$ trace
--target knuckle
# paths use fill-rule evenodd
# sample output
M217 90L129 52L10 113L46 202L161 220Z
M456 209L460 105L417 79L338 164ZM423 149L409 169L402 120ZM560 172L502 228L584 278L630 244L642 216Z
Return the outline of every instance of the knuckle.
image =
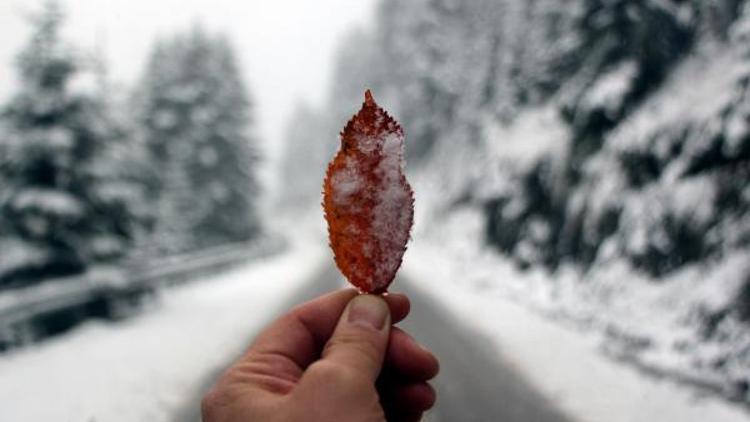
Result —
M353 368L332 362L323 360L315 363L309 368L309 372L323 383L340 386L353 385L358 384L364 381L364 376Z
M325 347L324 354L329 353L335 349L339 349L346 350L369 362L374 363L378 362L380 353L377 346L373 342L366 339L359 335L349 334L341 334L332 338L331 338Z
M219 387L213 387L203 398L201 402L201 412L204 422L210 422L218 420L225 402L225 395Z

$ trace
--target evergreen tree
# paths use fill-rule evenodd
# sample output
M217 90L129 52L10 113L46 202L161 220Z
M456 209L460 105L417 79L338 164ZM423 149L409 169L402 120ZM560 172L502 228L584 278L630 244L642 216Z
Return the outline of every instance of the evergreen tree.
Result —
M149 150L159 165L158 176L150 191L152 199L158 206L155 229L155 247L167 253L177 252L230 242L250 239L260 231L256 203L258 188L252 169L257 160L248 131L250 120L250 106L233 52L225 39L208 35L197 27L191 33L159 41L154 49L146 69L140 100L140 121Z
M48 2L42 12L33 17L34 32L30 42L17 58L21 89L4 109L2 115L6 134L0 141L2 153L0 176L3 186L0 196L0 220L4 220L2 236L4 240L15 239L15 247L43 255L44 259L22 264L0 277L5 282L28 281L41 276L69 274L82 271L89 263L116 258L125 253L132 238L135 223L133 210L139 190L137 184L119 178L117 172L128 166L125 160L111 150L124 141L124 133L115 126L109 117L106 102L89 92L78 92L71 87L73 79L86 77L86 69L58 37L63 15L57 3Z

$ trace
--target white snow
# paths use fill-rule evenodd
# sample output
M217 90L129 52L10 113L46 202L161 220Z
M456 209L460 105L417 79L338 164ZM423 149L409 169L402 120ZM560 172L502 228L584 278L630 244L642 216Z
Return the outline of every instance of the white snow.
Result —
M287 296L301 285L323 260L324 249L302 242L284 254L253 263L225 274L209 277L202 281L164 291L157 306L140 316L118 323L91 322L65 336L0 356L0 419L13 422L42 421L153 421L170 420L184 402L198 393L195 389L203 377L238 354L249 342L252 336L272 315Z
M0 241L0 275L17 268L25 266L41 265L44 261L48 259L48 252L43 248L12 238L7 238ZM0 307L2 304L2 299L0 296Z
M20 192L13 200L12 206L17 209L34 208L48 213L76 217L82 213L82 206L79 200L67 193L53 189L48 189L38 188L36 189L27 189Z
M363 186L364 182L361 175L357 172L355 160L347 155L344 160L344 168L332 174L331 181L333 200L337 205L345 206L349 201L349 197L358 193Z
M400 184L403 176L403 153L404 137L401 132L388 134L382 141L382 149L383 157L375 171L375 175L380 177L383 186L377 193L377 200L372 212L372 229L376 239L376 247L380 250L387 251L395 249L401 253L384 253L385 260L375 270L374 282L376 289L388 284L401 263L403 248L407 243L413 219L410 189Z
M504 125L497 123L491 124L487 130L486 137L488 150L502 163L519 169L537 162L541 156L550 155L558 155L565 152L569 137L567 126L561 121L558 110L552 105L523 111L510 125Z
M45 147L57 150L66 150L71 148L74 144L74 137L70 130L67 128L57 126L49 129L37 129L29 136L30 140L36 144L35 147Z
M737 93L736 84L740 77L748 68L746 61L738 57L736 52L732 48L709 45L699 50L678 66L658 92L652 96L632 115L613 132L610 141L613 147L626 149L649 144L649 136L659 132L665 128L680 130L691 122L706 122L721 114L721 109L730 103Z
M622 102L631 86L638 72L638 64L634 61L627 61L601 76L587 92L583 100L586 107L593 109L599 107L603 109L612 117L621 107Z

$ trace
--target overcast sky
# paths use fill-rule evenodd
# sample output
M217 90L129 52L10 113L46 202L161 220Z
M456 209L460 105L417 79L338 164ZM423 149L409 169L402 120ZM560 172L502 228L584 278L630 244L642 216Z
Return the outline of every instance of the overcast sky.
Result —
M328 91L333 54L342 36L355 26L367 26L375 0L91 0L64 0L63 4L68 16L65 32L66 38L79 46L101 51L109 65L110 76L116 82L130 86L139 77L150 48L155 37L190 28L195 23L201 23L207 30L224 32L231 38L245 73L245 79L256 106L257 132L268 147L267 152L274 155L283 129L284 121L298 100L303 99L313 104L320 103ZM30 30L22 17L40 4L39 0L0 0L0 101L4 102L13 91L14 56L26 41Z

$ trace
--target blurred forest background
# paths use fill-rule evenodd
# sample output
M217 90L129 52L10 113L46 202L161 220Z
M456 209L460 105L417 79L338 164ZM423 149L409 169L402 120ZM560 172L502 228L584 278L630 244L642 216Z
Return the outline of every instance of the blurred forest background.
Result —
M258 157L247 129L251 122L250 104L229 42L225 38L207 33L198 27L188 32L156 41L141 81L128 100L109 97L105 66L95 55L66 44L59 32L65 16L58 3L50 3L30 20L35 30L25 49L18 54L17 69L22 84L13 98L3 107L0 149L0 217L2 260L0 264L0 288L12 288L47 278L77 274L95 265L117 263L127 259L182 253L232 242L248 241L260 233L260 222L255 207L259 191L252 169Z
M748 97L750 42L746 7L742 0L684 1L551 0L519 1L384 1L380 3L376 30L354 32L339 53L333 93L323 111L300 106L288 129L289 154L282 174L289 179L289 201L318 201L317 178L301 178L300 172L320 171L337 146L335 133L361 98L362 86L370 86L401 121L409 138L407 148L410 170L440 187L428 213L439 214L467 204L479 206L485 219L485 242L524 266L543 265L552 270L567 262L588 268L613 255L623 256L635 267L657 278L691 263L724 257L748 245L750 230L748 215ZM319 162L306 165L312 156Z
M407 166L417 197L415 244L435 248L467 280L484 280L475 288L519 290L530 304L590 325L612 340L615 354L637 355L642 365L715 385L731 399L750 400L750 1L739 0L379 0L372 25L352 31L339 48L325 104L291 104L273 195L263 195L256 171L263 157L252 134L254 109L229 39L197 27L156 41L138 84L125 96L110 96L105 62L66 43L58 34L65 13L53 2L29 21L35 31L16 61L21 83L0 114L0 290L16 289L58 277L263 238L273 218L258 211L273 199L272 213L320 219L320 187L326 164L338 146L337 134L358 107L365 88L400 121L406 134ZM543 283L499 279L493 266L510 260L520 273L542 277ZM483 268L481 277L466 269Z

